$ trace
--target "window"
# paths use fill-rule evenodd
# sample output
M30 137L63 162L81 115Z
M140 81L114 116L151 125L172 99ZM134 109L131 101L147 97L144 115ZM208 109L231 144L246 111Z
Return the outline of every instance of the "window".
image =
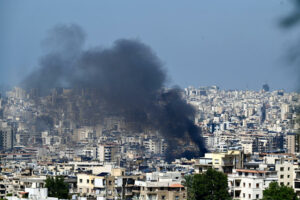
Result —
M259 199L259 194L256 194L256 199Z
M259 188L259 183L256 183L256 188Z
M162 195L161 198L163 200L165 200L165 195Z
M288 187L290 184L290 182L287 182Z
M243 197L245 198L245 193L243 193Z
M290 167L288 167L288 171L290 171Z
M249 183L249 188L251 188L251 183Z
M87 183L89 184L89 179L87 179Z
M284 167L280 167L280 171L284 171Z
M287 175L287 178L290 178L290 175Z
M251 194L248 195L249 199L251 199Z
M94 180L91 180L91 183L94 184Z
M283 186L285 184L282 182L280 182L280 185Z
M80 179L79 182L82 183L82 179Z
M245 183L243 183L243 187L245 187Z
M280 175L280 178L283 179L284 177L284 175Z
M176 195L175 200L179 200L179 196L177 196Z

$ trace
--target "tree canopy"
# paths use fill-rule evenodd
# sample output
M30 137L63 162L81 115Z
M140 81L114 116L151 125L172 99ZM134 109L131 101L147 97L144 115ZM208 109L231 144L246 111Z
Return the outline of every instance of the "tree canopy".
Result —
M263 192L263 200L283 200L281 199L288 200L298 200L297 196L293 189L293 188L285 186L279 186L277 182L272 182L271 184L270 182L269 188L265 189Z
M68 184L64 182L64 177L62 176L61 176L54 177L47 177L46 182L46 183L45 187L48 188L48 196L51 197L55 197L61 199L69 199L69 189Z
M224 173L216 171L217 170L212 169L208 169L205 173L201 174L197 174L188 176L185 177L185 184L187 188L188 196L188 200L227 200L231 199L230 195L228 192L228 184L227 177Z

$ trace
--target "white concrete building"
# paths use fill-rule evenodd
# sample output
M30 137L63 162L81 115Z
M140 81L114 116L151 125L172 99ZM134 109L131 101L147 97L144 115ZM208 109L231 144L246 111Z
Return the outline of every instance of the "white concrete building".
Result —
M299 168L298 163L290 162L283 162L285 163L277 164L275 166L277 172L278 182L279 185L283 185L291 187L293 187L294 183L293 183L296 176L295 170Z
M229 174L228 177L228 181L229 191L234 199L244 200L255 199L261 199L263 196L263 190L264 190L269 187L269 184L274 181L277 181L277 176L275 171L263 171L257 170L239 169L235 169L237 170L233 170L233 174Z

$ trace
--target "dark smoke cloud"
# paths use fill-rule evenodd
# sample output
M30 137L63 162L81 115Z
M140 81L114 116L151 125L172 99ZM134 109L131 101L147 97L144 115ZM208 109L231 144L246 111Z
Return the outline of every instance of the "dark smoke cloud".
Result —
M179 141L185 141L188 136L199 148L199 155L205 152L205 148L201 138L199 128L193 124L195 112L192 106L187 104L183 99L179 88L168 89L164 89L167 78L166 71L163 67L161 62L148 46L136 40L131 40L123 39L115 41L111 48L104 48L98 47L87 50L83 49L85 35L81 28L75 25L61 25L54 28L44 44L48 49L45 56L41 58L39 68L32 73L23 81L22 85L27 89L36 88L42 94L48 94L50 90L56 87L64 87L84 89L91 89L96 92L96 97L102 99L105 103L105 109L111 112L117 113L129 121L133 121L143 128L150 128L159 131L166 140L169 146L168 152L170 155L175 151L179 152L184 150L178 149Z
M45 51L45 55L39 61L39 68L29 75L21 84L21 85L27 89L34 88L38 89L39 93L43 95L48 94L50 90L56 87L62 87L71 86L70 80L74 73L73 69L81 54L83 47L85 39L85 35L83 31L79 26L75 25L63 26L65 25L58 25L49 32L49 36L42 42L42 46L44 47Z
M300 92L300 42L298 38L298 41L291 49L288 53L288 60L290 65L291 63L294 68L293 71L294 73L297 77L297 91ZM280 24L282 28L289 29L299 26L300 18L300 0L294 0L292 1L294 4L294 8L292 12L281 20ZM297 117L296 123L299 124L300 122L300 112L299 105L296 109ZM300 133L300 131L298 128L298 133Z
M292 47L288 53L287 58L287 59L289 62L293 67L293 75L296 75L297 77L297 90L300 91L300 40L297 41ZM300 0L294 0L292 1L294 5L293 8L294 8L292 12L281 20L280 22L280 26L285 29L290 29L299 26L300 18Z

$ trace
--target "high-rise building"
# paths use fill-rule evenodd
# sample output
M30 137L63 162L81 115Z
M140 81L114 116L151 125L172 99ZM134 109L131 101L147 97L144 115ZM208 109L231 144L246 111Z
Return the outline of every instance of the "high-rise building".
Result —
M286 144L287 152L290 153L294 154L295 153L299 153L300 151L300 134L291 134L289 133L286 137Z
M1 127L0 125L0 150L5 150L13 148L13 129L10 127Z
M117 161L117 156L116 156L118 152L118 145L114 144L100 144L98 147L98 152L97 156L99 160L99 161L104 162L113 162Z
M290 111L291 111L290 105L288 104L282 104L281 109L281 119L284 120L288 119Z
M266 118L266 106L264 102L263 104L260 111L261 111L260 114L260 120L261 124L263 124Z

